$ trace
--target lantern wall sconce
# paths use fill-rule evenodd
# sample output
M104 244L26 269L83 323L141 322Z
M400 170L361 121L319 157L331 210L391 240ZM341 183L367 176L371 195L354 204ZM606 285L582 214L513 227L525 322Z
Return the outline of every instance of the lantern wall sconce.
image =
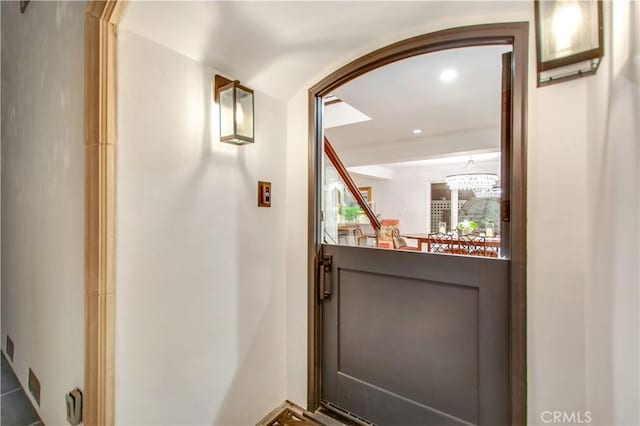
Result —
M538 87L595 74L603 56L603 31L602 0L534 0L536 34Z
M219 109L220 127L220 141L237 145L241 145L254 143L254 94L253 90L240 84L238 80L233 81L216 74L214 80L214 98Z

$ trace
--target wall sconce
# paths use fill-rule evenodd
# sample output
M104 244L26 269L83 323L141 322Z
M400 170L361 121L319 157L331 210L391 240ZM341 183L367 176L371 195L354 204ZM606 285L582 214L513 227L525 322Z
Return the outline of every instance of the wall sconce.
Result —
M220 141L240 145L254 143L254 94L253 90L241 85L238 80L232 81L219 75L215 75L214 82L214 98L219 107L220 127Z
M537 63L538 87L595 74L603 55L603 34L602 1L598 0L534 0L537 49Z

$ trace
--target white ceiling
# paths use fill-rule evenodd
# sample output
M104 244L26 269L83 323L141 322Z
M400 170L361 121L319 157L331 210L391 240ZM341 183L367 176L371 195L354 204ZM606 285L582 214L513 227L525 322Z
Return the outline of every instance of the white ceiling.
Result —
M505 52L511 50L511 46L486 46L450 50L423 55L397 62L375 70L346 84L335 91L336 96L368 116L372 120L325 129L325 134L348 166L387 163L435 157L457 153L474 153L500 150L501 55ZM458 76L452 81L442 82L440 78L442 71L454 69ZM414 134L413 129L420 129L422 133ZM335 108L338 104L332 104L325 109Z
M357 146L418 139L433 136L498 127L500 117L501 69L501 54L509 50L511 46L488 46L447 50L411 58L391 64L373 71L350 82L335 91L336 96L370 117L371 121L328 129L326 133L335 146ZM447 82L440 81L440 73L447 68L457 70L457 79ZM412 129L421 129L422 133L418 135L412 133Z
M483 1L459 2L344 1L340 2L317 1L309 2L217 2L169 2L135 1L129 3L119 29L137 34L206 64L230 77L239 79L249 86L282 100L288 100L298 91L306 88L341 65L374 49L411 36L453 26L513 19L527 19L532 9L530 2L512 1L487 2Z
M501 156L499 152L490 152L471 156L467 155L459 155L423 160L360 166L348 167L348 170L352 175L375 180L392 180L399 174L409 174L418 176L427 177L433 182L444 181L446 176L460 172L466 165L469 159L473 159L477 167L481 170L500 175Z
M380 47L413 36L455 26L530 19L532 8L530 2L522 1L254 1L151 1L131 0L119 27L121 31L129 31L205 64L256 89L283 101L287 101L300 90L304 90L342 65ZM441 65L436 64L399 85L382 84L391 77L371 73L372 82L357 80L339 90L340 95L372 117L375 123L368 135L376 134L375 139L360 133L358 129L342 129L352 145L347 150L336 133L335 138L343 161L348 165L395 163L392 168L405 161L470 152L478 153L494 151L500 134L490 112L496 105L484 109L461 98L494 65L474 62L473 73L467 73L468 66L458 70L458 86L440 87L433 80ZM420 106L385 123L380 119L382 106L370 104L357 91L367 84L378 87L369 95L398 99L398 90L404 90L402 106ZM465 55L452 51L413 60L417 63L435 61L438 57L465 62ZM477 96L486 96L495 82L477 88ZM418 138L408 132L419 125L424 131ZM397 63L399 70L410 65Z

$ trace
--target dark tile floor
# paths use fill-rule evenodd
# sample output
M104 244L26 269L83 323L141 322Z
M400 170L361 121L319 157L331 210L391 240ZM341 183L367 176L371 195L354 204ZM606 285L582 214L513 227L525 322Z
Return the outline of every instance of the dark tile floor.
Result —
M43 426L43 425L31 403L18 381L3 353L2 352L1 371L1 390L0 403L1 419L0 424L3 426Z

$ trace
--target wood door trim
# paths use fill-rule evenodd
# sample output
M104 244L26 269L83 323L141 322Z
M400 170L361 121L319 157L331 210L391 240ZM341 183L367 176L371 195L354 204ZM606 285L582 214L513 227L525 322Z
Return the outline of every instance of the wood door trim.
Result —
M114 425L115 289L114 273L115 269L115 173L116 111L116 38L117 26L127 2L122 0L91 1L87 3L85 14L84 93L85 195L85 252L84 256L85 308L85 352L83 422L87 425Z
M322 136L321 97L327 95L340 86L370 71L399 60L423 54L454 48L502 44L513 45L514 69L512 99L511 202L511 254L509 307L510 325L510 415L512 425L526 425L526 365L526 170L526 116L527 104L529 22L514 22L471 26L448 29L407 39L376 50L338 69L309 89L308 233L308 410L313 411L319 406L321 391L321 337L322 311L317 297L316 264L321 248L321 240L317 230L318 196L317 192L322 151Z

